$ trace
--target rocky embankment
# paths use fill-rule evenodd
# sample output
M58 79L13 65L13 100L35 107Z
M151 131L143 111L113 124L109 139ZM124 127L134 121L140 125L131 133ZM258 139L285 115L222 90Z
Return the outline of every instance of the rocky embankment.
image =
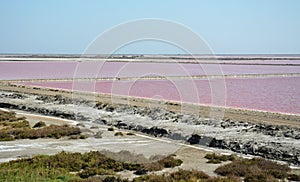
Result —
M290 128L292 127L249 123L249 122L226 119L219 120L193 115L178 113L159 108L151 108L130 106L121 104L117 105L102 103L96 103L80 99L73 99L62 97L61 95L51 96L28 94L0 91L0 108L8 108L21 110L29 112L75 120L85 123L88 122L114 126L121 129L133 130L139 132L158 137L164 137L195 145L201 145L229 150L240 153L264 157L270 159L285 161L295 165L300 166L300 128Z

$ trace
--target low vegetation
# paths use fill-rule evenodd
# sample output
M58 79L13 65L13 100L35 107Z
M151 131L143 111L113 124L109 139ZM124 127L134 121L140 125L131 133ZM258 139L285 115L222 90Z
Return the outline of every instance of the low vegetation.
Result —
M144 164L139 164L127 162L123 162L117 161L106 156L100 152L96 151L92 151L84 154L78 153L72 153L62 152L53 156L41 155L28 159L21 159L0 164L0 179L4 181L71 181L85 181L83 180L94 176L103 175L101 176L113 175L117 172L125 170L135 171L143 169L146 167ZM156 162L160 167L154 170L159 170L165 167L173 167L181 164L181 161L170 156L166 158ZM110 179L114 179L111 177L106 180Z
M115 128L112 127L108 128L108 131L114 131L114 129Z
M201 171L191 170L193 171L179 169L178 171L170 173L158 174L153 172L159 171L165 168L173 168L182 164L181 160L172 155L165 157L158 156L152 157L155 161L146 158L142 155L136 155L126 151L115 153L107 151L102 152L94 151L82 154L62 152L53 156L41 155L26 159L21 159L0 164L0 177L1 181L54 181L89 182L98 181L126 182L130 180L118 178L115 173L125 170L133 171L137 175L141 176L133 179L134 182L146 181L155 182L195 181L214 182L227 182L231 181L236 182L242 179L246 182L281 181L289 180L296 181L300 181L300 176L295 174L290 174L290 168L286 165L259 158L249 159L242 159L232 155L207 154L204 158L208 159L208 163L220 163L224 161L232 161L232 162L219 167L214 171L219 175L225 177L211 177ZM45 138L59 138L65 136L75 139L84 139L88 136L82 135L79 128L66 125L59 126L55 125L46 126L45 122L37 122L32 129L25 117L16 117L15 112L10 112L0 111L0 141L3 141L30 138L28 139ZM95 136L101 139L103 131L99 131ZM123 136L123 132L116 132L115 136ZM114 131L114 128L108 128L109 131ZM125 135L132 135L128 133Z
M136 170L141 166L138 164L133 164L121 162L116 161L105 156L99 152L94 151L83 154L79 153L72 153L62 152L58 154L52 156L48 156L42 155L34 157L30 159L22 159L5 163L0 164L0 178L4 181L17 181L21 179L24 181L67 181L71 179L76 179L87 178L91 176L98 175L111 175L118 171L127 170Z
M1 181L51 181L90 182L102 181L105 182L126 182L130 180L117 177L116 173L125 170L133 171L140 176L133 179L132 182L164 182L189 181L194 182L198 181L209 182L240 182L242 178L245 182L256 181L275 181L287 179L292 180L299 180L299 176L292 174L288 174L290 168L285 165L278 164L274 162L256 158L252 159L243 159L235 158L232 163L217 168L216 173L226 177L211 177L201 171L191 170L184 170L180 169L176 172L159 174L155 173L146 173L150 171L158 171L167 168L172 168L181 165L182 161L171 155L154 162L140 164L127 161L125 157L134 158L138 156L127 151L122 151L117 153L93 151L84 154L78 153L74 153L62 152L51 156L45 155L41 155L28 159L21 159L0 164L0 177ZM123 161L118 161L107 156L118 157L119 155L123 156ZM142 156L138 155L139 160L148 161Z
M79 135L72 135L68 138L71 139L85 139L89 137L86 135L81 134Z
M13 112L0 111L0 141L8 141L18 139L26 139L49 138L60 138L64 136L80 135L81 131L78 127L74 127L67 125L58 126L60 125L54 125L46 126L45 123L41 121L35 124L33 128L30 128L29 122L23 117L19 117L21 118L16 117L15 113ZM81 135L80 138L82 138Z
M172 168L178 166L179 166L183 163L182 162L180 159L176 159L171 155L157 161L152 162L143 164L135 173L135 174L139 175L146 174L148 172L157 171L161 170L165 168Z
M33 127L34 128L39 128L47 126L46 125L46 123L42 121L40 121L36 123Z
M235 157L234 155L222 155L214 153L210 154L206 154L205 158L209 160L208 161L207 163L211 163L216 164L227 161L232 161L236 158Z
M25 120L25 118L23 117L18 117L18 118L16 117L14 112L8 112L0 110L0 122L12 122Z
M295 181L300 181L300 175L292 174L288 174L288 180Z
M195 182L199 181L204 182L237 182L242 181L238 178L232 177L227 178L213 177L208 176L208 175L201 171L191 170L193 171L179 169L181 170L176 171L178 172L174 172L170 174L157 175L155 174L146 175L133 179L134 182L145 182L143 181L152 182L175 182L179 181L186 182L184 181L191 182Z
M244 177L244 181L246 182L257 181L278 181L275 179L282 179L280 180L286 179L289 177L295 177L297 176L292 176L287 173L290 171L290 168L286 165L279 164L275 162L259 158L255 158L251 159L237 159L233 160L233 162L222 166L216 169L215 172L220 175L225 176L231 176Z

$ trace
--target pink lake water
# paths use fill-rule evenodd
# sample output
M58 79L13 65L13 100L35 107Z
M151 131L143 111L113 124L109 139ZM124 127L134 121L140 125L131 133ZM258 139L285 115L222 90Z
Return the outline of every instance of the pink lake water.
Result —
M184 76L207 75L227 75L250 74L279 74L300 73L300 66L256 65L229 65L205 64L162 63L116 62L87 62L65 61L0 61L0 80L36 79L51 79L74 78L90 78L113 77L134 77L157 76Z
M296 114L300 114L300 77L292 77L272 78L252 78L242 79L238 78L221 80L222 79L205 80L207 79L185 80L147 80L125 81L103 81L89 82L85 81L75 82L31 82L23 83L21 84L55 88L102 93L109 93L120 95L141 97L197 103L211 105L258 110L277 112Z

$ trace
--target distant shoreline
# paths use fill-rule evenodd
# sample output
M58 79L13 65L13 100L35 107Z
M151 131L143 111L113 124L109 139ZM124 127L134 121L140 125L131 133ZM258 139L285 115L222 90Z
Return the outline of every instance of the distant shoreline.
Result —
M0 58L84 58L97 59L101 58L110 59L176 59L195 59L204 60L202 59L209 60L264 60L300 60L300 54L213 54L209 55L205 54L111 54L113 55L107 54L16 54L4 53L0 53Z

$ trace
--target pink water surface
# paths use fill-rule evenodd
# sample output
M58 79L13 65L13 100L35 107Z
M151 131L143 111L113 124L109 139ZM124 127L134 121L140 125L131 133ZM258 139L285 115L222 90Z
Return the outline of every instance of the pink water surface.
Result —
M74 78L90 78L113 77L133 77L156 76L179 76L202 75L224 75L251 74L277 74L300 73L300 66L296 66L256 65L232 65L202 64L192 64L162 63L116 62L94 62L58 61L0 61L0 80L32 79L51 79Z
M32 85L46 87L67 89L103 93L109 93L122 95L171 100L221 106L230 107L268 111L297 114L300 114L300 77L284 77L282 78L262 78L232 79L220 80L222 79L207 80L203 79L189 80L151 80L121 81L73 82L33 82L21 83L27 85Z

